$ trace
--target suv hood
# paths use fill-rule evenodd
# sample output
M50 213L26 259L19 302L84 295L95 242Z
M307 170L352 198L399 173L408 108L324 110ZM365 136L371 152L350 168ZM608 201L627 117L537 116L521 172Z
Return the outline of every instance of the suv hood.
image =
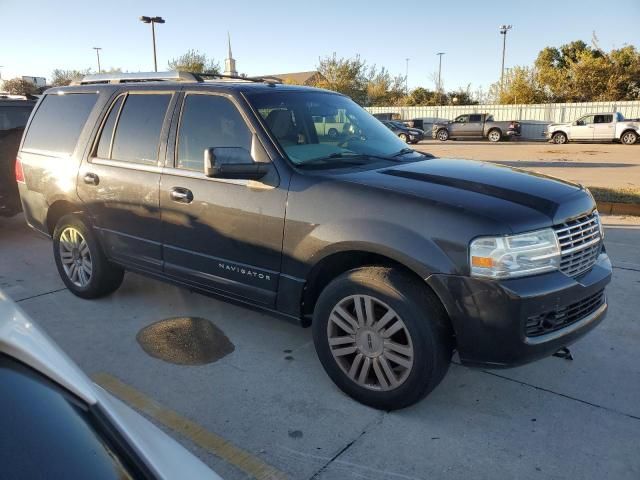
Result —
M591 195L579 185L539 174L526 172L518 169L484 162L438 158L345 175L345 180L374 187L420 197L431 202L490 218L499 223L506 224L513 233L548 227L584 213L592 211L595 205Z

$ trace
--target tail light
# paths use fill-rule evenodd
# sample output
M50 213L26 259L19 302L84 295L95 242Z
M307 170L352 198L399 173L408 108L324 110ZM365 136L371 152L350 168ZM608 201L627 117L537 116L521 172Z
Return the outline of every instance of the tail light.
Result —
M17 158L15 164L15 177L17 182L20 183L25 183L25 180L23 167L21 162L19 158Z

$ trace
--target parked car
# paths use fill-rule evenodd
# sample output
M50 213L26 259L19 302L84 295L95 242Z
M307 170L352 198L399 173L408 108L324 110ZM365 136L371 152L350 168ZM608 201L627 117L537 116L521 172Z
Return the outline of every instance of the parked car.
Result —
M517 365L553 354L594 328L605 316L607 305L604 289L611 279L611 265L603 244L602 228L592 195L582 186L507 167L471 161L430 158L407 147L396 135L346 96L308 87L272 84L255 79L203 81L197 75L182 73L88 75L81 85L48 90L32 115L19 150L17 174L27 223L53 238L54 261L67 288L81 298L97 298L119 288L125 269L278 313L312 327L314 343L322 365L337 386L360 402L382 409L402 408L419 400L436 387L446 373L453 350L458 350L462 364L498 367ZM355 133L338 142L314 133L314 116L330 117L344 109Z
M221 480L215 473L178 443L136 412L92 382L38 326L0 290L0 383L2 390L0 397L0 409L2 413L2 438L0 452L1 477L15 480L40 478L111 479L117 480L138 478L165 479L187 478Z
M382 121L383 124L396 135L404 142L410 144L414 144L424 139L424 131L416 128L412 128L405 125L401 122L397 121Z
M458 116L452 121L445 123L434 123L432 127L432 137L441 141L445 141L451 138L487 138L492 142L497 142L505 138L520 136L521 132L521 126L519 122L515 121L502 121L496 122L491 114L485 113L483 114L466 114Z
M624 116L618 112L611 112L609 113L591 114L583 116L571 123L561 123L548 125L545 131L546 138L551 142L557 144L564 144L570 141L609 142L614 141L618 141L626 145L631 145L635 144L640 136L640 123L637 119L631 120L625 120Z
M15 161L20 141L27 121L36 101L18 98L12 99L0 99L0 216L13 216L21 211L18 188L15 178Z

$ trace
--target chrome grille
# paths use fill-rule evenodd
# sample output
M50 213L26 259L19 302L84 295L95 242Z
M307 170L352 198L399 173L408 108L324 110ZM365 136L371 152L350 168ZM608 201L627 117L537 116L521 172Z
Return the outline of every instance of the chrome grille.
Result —
M554 227L561 249L561 259L560 270L567 275L574 277L579 275L589 270L595 263L601 251L602 245L602 240L600 232L600 219L596 210L592 213L578 218Z

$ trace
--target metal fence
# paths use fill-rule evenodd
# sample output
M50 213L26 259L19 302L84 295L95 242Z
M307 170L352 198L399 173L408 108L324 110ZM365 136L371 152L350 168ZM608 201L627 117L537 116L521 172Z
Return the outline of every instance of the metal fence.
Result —
M385 107L367 107L368 111L372 113L399 113L401 120L423 119L430 122L452 119L461 114L472 113L491 113L496 120L516 120L530 122L559 123L572 121L583 115L591 113L610 112L620 112L627 118L640 118L640 101L620 101L618 102L598 102L539 104L493 105L489 104L477 105L443 106Z
M367 107L368 111L373 114L390 113L398 115L401 120L411 120L418 119L422 120L424 130L430 135L432 123L453 119L459 115L471 113L491 113L496 121L504 121L517 120L521 122L522 128L521 139L543 140L545 126L550 123L556 123L569 122L589 113L614 112L620 112L627 118L640 118L640 101L621 101L616 102L553 103L547 104L525 104L507 105L495 104L448 106L384 107Z

